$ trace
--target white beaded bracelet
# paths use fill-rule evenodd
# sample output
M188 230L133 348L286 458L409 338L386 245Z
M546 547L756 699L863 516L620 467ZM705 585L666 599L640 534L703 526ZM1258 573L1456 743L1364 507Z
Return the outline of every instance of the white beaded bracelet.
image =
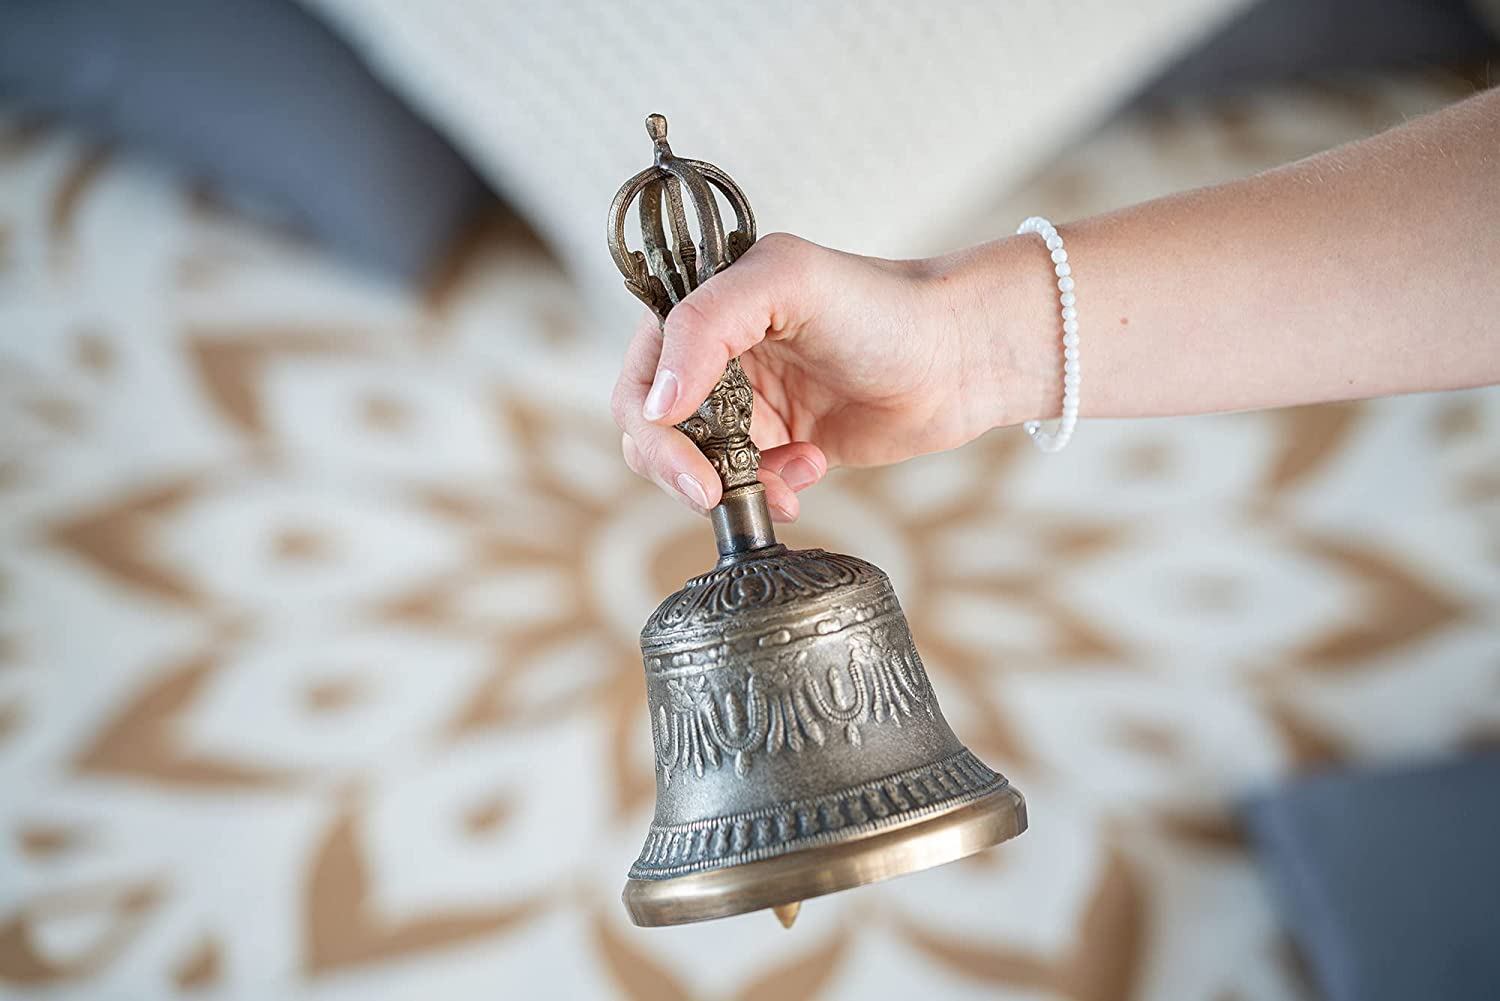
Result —
M1075 284L1062 238L1052 224L1045 218L1033 216L1021 223L1016 234L1035 233L1042 237L1054 263L1061 310L1064 366L1061 416L1055 431L1042 431L1041 421L1026 421L1023 427L1042 452L1053 453L1061 450L1070 440L1078 419L1081 377L1078 324L1074 290Z

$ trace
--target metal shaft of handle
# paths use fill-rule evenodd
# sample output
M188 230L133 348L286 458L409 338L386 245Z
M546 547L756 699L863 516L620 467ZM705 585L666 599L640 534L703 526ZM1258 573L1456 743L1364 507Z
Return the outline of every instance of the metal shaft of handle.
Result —
M710 511L718 551L721 557L732 557L777 545L763 484L758 484L726 490L720 503Z
M645 125L654 147L654 165L627 181L615 196L609 214L608 237L611 254L629 290L665 321L672 307L705 280L732 264L755 240L755 220L743 192L724 171L710 163L675 157L668 142L666 118L652 114ZM713 464L723 486L722 502L710 512L720 556L727 559L777 546L763 486L756 479L759 454L749 436L753 391L737 361L731 361L720 380L694 415L678 426ZM624 234L627 211L639 196L639 219L645 252L629 250ZM712 188L722 193L734 209L737 228L726 234ZM695 248L684 210L690 206L696 215L702 242Z

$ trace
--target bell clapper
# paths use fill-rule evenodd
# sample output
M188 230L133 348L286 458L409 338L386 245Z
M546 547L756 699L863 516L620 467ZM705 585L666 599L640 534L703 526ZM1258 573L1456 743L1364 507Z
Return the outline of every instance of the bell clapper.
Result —
M775 915L785 929L790 929L798 916L801 905L801 900L787 904L776 906L772 909Z

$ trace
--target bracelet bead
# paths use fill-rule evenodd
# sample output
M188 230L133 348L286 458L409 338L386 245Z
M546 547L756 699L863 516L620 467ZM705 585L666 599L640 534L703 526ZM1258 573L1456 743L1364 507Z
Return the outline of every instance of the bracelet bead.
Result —
M1059 297L1064 363L1063 367L1061 416L1055 429L1044 432L1040 421L1027 421L1024 426L1027 433L1043 452L1057 452L1068 443L1076 426L1080 402L1081 368L1079 349L1079 326L1076 307L1075 282L1063 238L1049 221L1034 215L1020 224L1017 234L1035 233L1041 237L1052 261Z

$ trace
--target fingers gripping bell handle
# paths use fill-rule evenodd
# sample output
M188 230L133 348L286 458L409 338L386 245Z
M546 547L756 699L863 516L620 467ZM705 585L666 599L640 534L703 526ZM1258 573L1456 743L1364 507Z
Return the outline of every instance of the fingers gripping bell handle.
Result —
M619 189L609 210L608 247L628 289L664 322L673 307L706 280L732 264L756 239L754 218L743 192L729 175L711 163L675 157L667 141L667 121L655 113L646 119L646 129L654 145L654 164L631 178ZM721 502L711 513L721 558L732 560L776 545L763 488L758 479L759 452L750 437L754 393L738 359L732 359L706 399L677 427L693 441L715 469L724 487ZM644 250L630 250L624 231L629 210L636 202ZM726 235L714 189L727 200L736 215L736 228ZM685 214L690 201L702 239L695 247Z

